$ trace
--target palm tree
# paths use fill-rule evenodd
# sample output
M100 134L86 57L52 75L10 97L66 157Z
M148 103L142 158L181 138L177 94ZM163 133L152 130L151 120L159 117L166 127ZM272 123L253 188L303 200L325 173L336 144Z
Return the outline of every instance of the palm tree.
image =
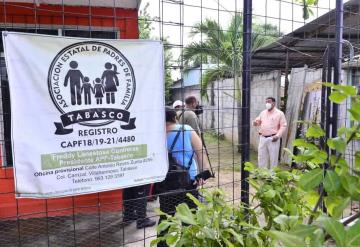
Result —
M224 29L215 21L207 18L204 22L195 24L190 35L193 39L196 36L203 35L202 40L198 42L193 42L184 49L183 58L186 66L194 66L209 63L214 63L219 65L215 68L206 70L203 76L201 84L201 95L207 98L206 90L211 83L219 79L230 78L235 78L236 84L236 88L239 88L239 77L241 72L242 60L242 34L243 30L242 21L242 16L237 13L232 19L228 28ZM261 25L257 23L253 24L252 43L252 50L254 51L276 40L281 34L278 30L277 27L270 24Z
M242 38L243 31L242 20L242 16L237 13L232 19L228 27L224 30L215 20L207 19L203 23L198 23L192 28L191 37L202 35L202 40L198 42L193 42L184 49L183 58L186 66L191 66L200 65L208 63L214 63L218 65L214 68L208 69L204 72L201 83L201 95L208 100L207 89L211 84L211 97L210 104L214 106L214 87L213 82L220 79L230 78L234 78L235 97L238 110L237 117L240 124L241 108L240 81L242 62ZM270 24L259 24L253 23L253 30L251 38L252 46L253 51L273 42L281 35L277 27ZM211 125L213 128L215 118L213 111ZM238 127L238 140L240 141L241 132Z

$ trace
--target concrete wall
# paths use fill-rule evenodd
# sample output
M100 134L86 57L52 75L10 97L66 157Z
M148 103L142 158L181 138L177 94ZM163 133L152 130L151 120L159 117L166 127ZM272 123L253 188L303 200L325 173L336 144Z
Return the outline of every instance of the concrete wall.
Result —
M315 111L319 115L321 110L321 106L320 102L321 98L321 87L318 86L322 79L322 69L313 69L305 67L303 68L298 68L292 69L289 91L288 95L289 99L287 108L286 117L288 121L288 130L285 136L283 137L282 148L287 148L291 150L293 149L292 143L296 136L296 132L298 124L296 120L316 120L319 124L321 119L317 116L310 117ZM347 108L350 103L346 101L339 105L338 122L338 128L343 127L348 127L350 124ZM350 85L351 83L349 73L347 70L342 70L342 79L341 83ZM286 152L282 151L281 161L285 163L290 163L291 159ZM359 148L359 142L354 142L349 144L347 153L351 153L353 148ZM302 108L303 115L299 114ZM305 132L304 128L301 132ZM308 112L312 110L312 113Z
M214 105L211 105L211 90L209 85L208 94L208 101L204 97L201 100L199 86L188 87L181 89L172 90L173 100L184 99L188 96L192 95L196 96L204 107L204 113L199 116L205 130L212 130L224 135L229 140L237 144L238 138L238 108L236 99L240 97L238 96L235 89L235 82L234 78L230 78L215 82L213 87L214 89ZM251 120L253 120L261 111L265 109L265 99L270 96L275 98L280 103L280 85L281 75L280 71L274 71L269 73L254 75L251 82L251 105L250 110ZM251 127L250 138L251 139L250 143L253 148L257 148L259 137L257 131L254 127ZM241 78L239 78L239 82L241 83Z
M279 71L275 71L256 75L252 78L251 91L251 109L250 113L251 117L251 120L255 119L265 108L265 101L267 97L274 97L277 103L277 107L279 107L281 95L280 96L281 72ZM259 138L258 132L255 127L251 127L250 137L251 141L251 146L256 149L257 149Z
M237 143L238 138L237 123L238 121L236 95L233 94L236 92L234 79L225 79L214 83L214 103L213 107L207 99L201 99L199 86L187 87L183 89L177 89L173 91L173 99L183 99L191 95L196 96L204 107L204 114L199 115L205 130L213 130L224 135L227 139ZM299 115L301 105L305 107L310 103L314 109L315 105L319 106L319 97L304 97L311 91L312 94L318 94L317 92L306 89L312 85L321 82L322 69L298 68L292 70L290 79L289 98L287 111L286 115L289 127L283 138L283 148L286 147L292 150L292 142L295 137L297 125L296 121L303 116ZM281 75L279 71L272 72L253 76L251 84L251 106L250 113L252 121L265 107L265 98L271 96L275 98L280 102L280 85ZM338 127L349 126L350 122L346 109L348 101L339 106ZM258 135L255 128L251 127L250 137L251 147L256 149L258 144ZM354 142L349 144L347 153L360 148L360 142ZM349 74L345 69L342 74L342 83L349 83ZM282 151L282 162L289 162L289 157ZM212 90L208 89L209 101ZM305 116L309 115L305 109L304 109ZM309 102L313 99L314 102ZM316 109L311 110L316 112Z

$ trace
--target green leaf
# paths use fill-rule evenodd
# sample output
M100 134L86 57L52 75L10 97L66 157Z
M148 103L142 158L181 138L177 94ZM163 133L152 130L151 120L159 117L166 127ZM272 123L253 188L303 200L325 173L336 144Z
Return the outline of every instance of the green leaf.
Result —
M190 193L187 193L186 195L193 203L194 201L194 203L197 207L201 207L204 206L199 200Z
M360 121L360 113L357 111L353 109L348 109L349 113L350 111L351 119L356 121Z
M175 247L176 247L192 246L193 245L193 241L191 238L190 240L188 236L187 238L183 236L182 236L176 244Z
M196 225L196 220L195 222L194 216L189 208L187 204L183 203L176 207L176 212L175 217L183 222L183 223L191 225Z
M313 234L314 231L318 229L316 226L312 225L297 225L290 231L288 232L295 235L301 238L305 238Z
M157 215L160 216L165 216L166 218L170 217L170 215L163 212L158 208L155 208L154 210Z
M349 170L348 164L346 160L343 158L339 158L335 155L332 155L330 158L330 164L339 169L335 169L339 176L340 175L344 173L347 173Z
M229 240L224 237L222 237L222 239L226 244L226 246L230 247L234 247L234 246Z
M347 97L347 95L339 91L333 91L329 97L330 101L334 102L338 104L342 103Z
M340 153L344 153L346 149L347 144L346 143L344 139L340 137L336 137L334 138L328 139L327 144L331 149L335 150Z
M153 247L153 246L157 246L158 243L162 241L162 238L157 238L155 239L150 242L150 246Z
M324 233L322 229L316 229L314 232L312 237L310 241L310 247L324 247L325 238Z
M309 192L305 194L304 199L311 207L315 207L316 204L319 198L319 194L315 191L309 191Z
M245 162L245 166L244 170L249 172L253 172L255 169L254 163L253 165L251 162Z
M315 169L302 175L299 182L300 187L304 189L306 191L312 190L313 189L319 185L323 178L323 170L319 168L317 168Z
M358 221L348 229L346 239L347 245L350 247L356 247L360 246L360 220L356 220Z
M360 151L356 151L355 154L355 166L359 168L360 166Z
M266 233L273 238L280 241L286 247L296 247L303 246L303 239L299 237L289 233L277 231L270 231Z
M333 88L339 91L340 91L348 96L355 96L357 93L356 88L354 86L348 85L334 85Z
M336 85L334 84L329 82L326 82L322 83L322 84L327 87L332 87Z
M206 209L198 208L196 212L196 216L197 222L201 225L205 225L209 222L206 220L208 220L206 212Z
M275 222L282 226L284 230L293 228L297 223L299 219L299 216L289 216L281 214L282 215L278 215L275 219L274 217L274 222Z
M302 154L298 154L300 155L294 155L293 158L294 162L297 163L303 163L310 160L311 158L312 160L312 156L310 155Z
M333 217L337 219L338 218L342 215L343 210L347 207L351 200L351 198L349 197L345 198L341 196L328 196L324 199L326 207L328 211Z
M166 221L162 221L157 227L157 232L159 233L169 228L172 224L171 222Z
M360 122L360 102L358 101L352 101L351 105L351 109L350 107L349 111L351 114L352 120L354 120Z
M306 20L308 19L310 15L309 10L309 8L305 6L303 8L303 19Z
M326 152L321 150L320 151L316 151L314 154L312 159L310 160L315 164L325 164L323 163L327 162L327 158L328 156Z
M229 228L225 230L227 231L231 234L233 235L237 242L241 244L242 246L244 245L243 238L241 235L236 232L231 228Z
M293 155L293 154L291 150L287 148L283 148L283 149L291 158Z
M167 235L166 240L166 244L170 246L174 244L178 239L178 237L179 239L178 234L172 235L168 234L170 235Z
M313 232L317 229L319 229L315 226L309 225L296 225L294 228L289 231L289 233L293 234L301 238L305 238L313 234Z
M318 4L318 0L307 0L307 4L310 6L313 5L317 5Z
M357 178L347 173L344 174L340 176L340 181L342 186L350 195L354 195L356 193L358 182Z
M351 201L351 198L349 197L345 197L347 198L342 198L341 203L334 208L333 213L333 217L336 218L340 218L342 215L344 210L347 208Z
M275 197L276 195L276 191L271 189L263 193L263 196L266 198L271 199Z
M318 138L324 136L325 134L324 130L319 126L315 124L313 124L307 129L306 136L308 138Z
M300 147L304 147L314 149L319 149L316 146L316 145L309 143L302 139L296 139L292 142L293 144L293 146Z
M345 247L345 244L346 234L344 226L339 222L329 217L325 216L320 216L318 220L317 220L320 224L320 226L324 228L327 233L332 236L332 237L336 242L338 247Z
M325 190L329 193L338 191L341 185L340 181L340 177L338 176L336 172L329 170L325 172L326 173L324 181L324 186Z
M202 228L201 230L208 239L214 239L216 238L216 234L215 230L207 227Z

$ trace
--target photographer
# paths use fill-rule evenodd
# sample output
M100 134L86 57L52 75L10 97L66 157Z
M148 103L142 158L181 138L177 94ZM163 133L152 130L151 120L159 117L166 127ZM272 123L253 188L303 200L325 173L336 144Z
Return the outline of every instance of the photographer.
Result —
M202 129L200 125L199 119L197 115L201 114L202 112L202 107L199 105L197 100L195 96L190 96L185 99L185 109L179 109L178 114L178 119L180 124L188 125L192 127L199 136L201 136L201 133Z
M187 175L190 183L182 188L170 189L170 185L164 189L159 196L160 210L173 216L176 210L176 206L182 203L186 203L191 208L196 208L196 205L186 195L187 192L192 194L197 199L199 195L197 188L205 183L205 180L211 177L211 173L207 170L209 167L208 159L203 159L202 150L203 145L201 139L193 130L190 126L178 124L176 120L176 111L168 106L165 111L166 117L167 147L172 158L182 167L187 171ZM165 242L160 242L157 247L162 247L167 246ZM159 224L167 217L160 216ZM161 232L158 236L162 236ZM169 168L169 173L171 172Z

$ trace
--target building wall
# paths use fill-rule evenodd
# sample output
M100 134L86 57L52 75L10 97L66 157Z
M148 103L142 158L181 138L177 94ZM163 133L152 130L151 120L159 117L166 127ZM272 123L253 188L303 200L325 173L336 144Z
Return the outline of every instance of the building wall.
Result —
M35 7L35 5L30 3L12 3L4 2L0 7L0 22L9 27L41 28L41 25L49 26L55 29L65 27L73 27L80 30L83 28L100 30L103 28L107 30L113 28L120 32L120 38L129 39L137 39L139 35L138 32L138 14L136 9L129 9L98 7L58 5L53 5L41 4Z
M173 100L184 99L188 96L192 95L196 96L204 107L204 113L199 116L203 126L204 130L214 131L225 136L225 138L236 143L238 142L238 117L237 112L238 108L236 99L239 98L234 87L235 83L234 78L230 78L214 82L214 105L211 105L211 91L210 86L207 92L209 100L202 98L201 100L199 86L186 87L186 88L173 90ZM251 122L263 110L265 109L265 99L270 96L280 101L280 85L281 75L280 71L273 71L273 72L255 75L252 77L251 86L251 105L250 110ZM252 148L257 148L259 136L258 135L257 129L251 126L250 139L251 139L250 144ZM241 83L241 78L239 78L239 82Z
M305 67L292 69L290 80L290 86L288 94L288 105L286 115L288 123L288 128L282 139L282 148L288 148L292 150L292 142L295 138L298 123L296 122L303 117L300 113L300 107L309 106L312 112L318 112L322 109L315 110L314 107L319 106L319 97L315 97L314 94L318 95L317 89L311 90L307 90L311 86L322 82L322 69L313 69ZM200 102L204 107L204 114L199 115L205 130L213 130L224 135L227 139L237 143L238 138L237 133L237 121L236 102L234 99L234 79L227 79L213 83L215 95L214 100L215 105L211 106L209 101L201 98ZM250 113L252 121L265 107L265 98L269 96L274 96L280 103L280 85L281 75L279 71L274 71L269 73L261 74L253 76L251 84L251 106ZM173 99L185 99L188 95L193 95L200 99L200 93L199 86L193 86L174 90ZM350 102L345 102L339 106L338 127L349 126L350 123L348 114L346 110L347 106ZM256 149L258 144L258 135L255 127L251 127L250 138L250 144L252 148ZM348 145L347 156L353 152L351 151L360 149L360 142L353 142ZM349 84L350 76L348 70L343 70L342 77L342 83ZM287 155L287 153L282 151L281 162L289 163L290 159ZM208 89L209 99L212 91ZM311 114L305 108L305 114Z

